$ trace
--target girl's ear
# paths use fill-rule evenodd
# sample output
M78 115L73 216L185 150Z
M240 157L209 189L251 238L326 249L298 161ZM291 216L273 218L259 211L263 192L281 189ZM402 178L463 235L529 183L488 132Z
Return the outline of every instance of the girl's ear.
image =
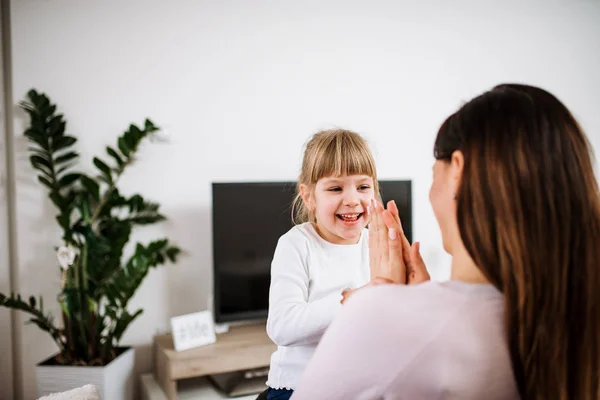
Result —
M301 183L300 188L300 195L303 201L305 206L309 211L313 212L314 210L314 201L312 191L307 185Z

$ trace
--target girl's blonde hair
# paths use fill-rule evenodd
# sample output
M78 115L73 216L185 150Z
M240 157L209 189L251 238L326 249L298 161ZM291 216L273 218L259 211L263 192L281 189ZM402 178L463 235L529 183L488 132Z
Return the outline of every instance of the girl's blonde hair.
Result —
M312 191L320 178L335 176L364 175L371 177L374 182L374 191L376 199L380 199L375 162L367 142L357 133L342 129L333 129L321 131L313 135L306 145L300 174L296 188L296 196L292 205L292 219L295 224L307 222L316 222L314 213L306 207L300 192L300 186L305 185Z

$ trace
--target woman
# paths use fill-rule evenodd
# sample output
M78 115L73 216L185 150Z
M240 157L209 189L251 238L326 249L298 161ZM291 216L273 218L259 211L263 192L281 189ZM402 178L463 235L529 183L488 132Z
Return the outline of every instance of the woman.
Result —
M547 91L525 85L501 85L470 101L445 121L437 135L430 200L442 233L444 249L452 255L451 281L440 283L427 281L418 285L385 285L357 290L326 333L292 399L515 399L600 399L600 199L591 159L591 148L575 119L562 103ZM406 269L407 283L428 278L415 248L409 251L392 204L385 211L379 206L373 209L371 261L385 275L395 268Z

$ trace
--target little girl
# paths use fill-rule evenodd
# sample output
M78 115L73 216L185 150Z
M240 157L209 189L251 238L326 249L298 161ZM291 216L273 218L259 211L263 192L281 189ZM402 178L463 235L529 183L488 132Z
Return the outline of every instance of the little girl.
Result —
M321 337L341 307L340 302L344 289L360 287L368 282L370 278L367 223L368 219L368 208L374 198L379 199L379 191L374 160L366 142L359 134L346 130L329 130L316 133L306 145L292 213L296 225L279 239L272 262L267 333L278 347L272 356L268 380L267 400L288 400L292 394Z

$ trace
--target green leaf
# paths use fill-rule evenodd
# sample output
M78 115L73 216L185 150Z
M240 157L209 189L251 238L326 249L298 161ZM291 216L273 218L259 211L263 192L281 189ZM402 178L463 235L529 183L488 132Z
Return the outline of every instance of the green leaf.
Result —
M47 159L41 156L37 155L33 155L31 156L30 157L30 161L33 166L37 169L40 169L40 166L46 167L50 172L52 170L52 166L51 162Z
M52 118L48 123L48 129L50 136L54 137L59 136L64 133L66 127L66 123L62 120L63 116L63 115L60 114L53 117Z
M160 251L165 248L168 244L168 240L166 239L161 239L152 242L148 245L148 249L152 251Z
M37 110L27 104L27 105L22 107L23 110L27 112L29 116L31 121L35 118L37 118L38 117Z
M28 91L28 97L31 99L33 99L39 96L38 92L34 89L33 88Z
M63 214L61 214L56 216L56 219L59 224L63 230L68 230L69 228L70 220L69 215Z
M44 132L39 130L32 127L31 127L27 129L26 129L24 133L25 136L35 141L40 140L45 140L46 138Z
M75 164L71 163L67 163L67 164L61 167L56 171L56 175L59 176L64 172L70 168Z
M84 187L96 202L98 202L100 198L99 193L99 185L97 182L85 175L81 175L80 180L82 184Z
M132 124L129 129L129 130L124 133L123 138L124 138L126 143L130 149L135 150L137 142L139 139L139 130L136 126Z
M128 218L125 220L134 224L143 225L153 224L161 221L166 220L166 217L160 214L157 214L153 215L144 215Z
M132 212L140 210L143 206L144 202L144 200L142 196L138 194L134 194L128 201L128 202L130 206L130 211Z
M127 312L128 311L123 311L122 315L117 321L117 323L113 333L113 335L116 341L119 341L121 337L128 327L137 317L143 313L143 309L139 309L132 315Z
M54 114L56 110L56 105L50 105L42 111L47 116L49 116L54 115ZM49 105L49 100L50 99L46 98L48 102Z
M49 196L52 202L61 210L63 209L65 205L65 201L64 200L60 195L60 194L55 191L53 191Z
M54 175L51 170L47 167L36 162L32 162L33 167L38 170L41 174L42 176L46 177L52 181L54 180Z
M54 185L46 178L42 176L38 176L38 180L43 184L50 189L54 189Z
M76 143L77 139L75 137L69 136L62 136L57 139L54 143L54 147L55 151L64 149L69 147Z
M102 172L107 179L111 180L111 172L109 167L103 161L96 157L94 157L93 162L96 167Z
M67 186L71 184L80 178L81 174L77 173L71 173L73 174L68 174L62 177L58 182L58 186L62 188Z
M26 138L27 137L36 144L42 149L45 151L44 154L48 154L49 150L49 145L48 138L42 133L36 132L38 131L33 128L29 128L25 133ZM39 150L36 147L35 150Z
M69 152L65 154L58 157L54 160L55 164L60 164L74 159L78 157L80 155L76 152Z
M171 262L175 262L176 260L177 254L178 256L181 252L181 249L176 247L170 247L166 250L166 254L168 258Z
M119 155L114 149L109 146L107 146L106 149L107 153L116 161L119 167L122 167L124 164L124 162Z
M37 155L44 158L49 159L51 153L49 151L35 147L28 147L28 151L32 154L30 155Z
M34 104L38 109L41 114L46 114L50 105L49 99L44 94L40 94L37 98L33 99Z
M23 311L32 315L33 317L32 322L39 326L43 330L49 332L57 344L61 343L61 332L53 324L51 314L44 315L41 310L22 300L21 296L13 294L9 297L6 296L0 292L0 306L6 307Z
M118 147L124 156L128 158L130 153L130 149L126 143L125 139L122 137L121 136L118 140Z
M151 133L160 130L160 128L156 126L148 119L146 119L145 122L145 130L147 133Z
M141 131L140 130L136 125L132 124L131 124L129 129L131 140L134 142L131 144L134 144L138 142L142 137L143 136Z

